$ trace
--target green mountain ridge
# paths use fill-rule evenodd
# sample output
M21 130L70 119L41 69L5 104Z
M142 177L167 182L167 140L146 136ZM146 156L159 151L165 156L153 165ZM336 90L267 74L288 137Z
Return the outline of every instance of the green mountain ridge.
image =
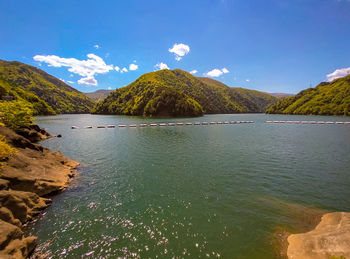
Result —
M314 88L309 88L302 91L296 95L291 97L285 98L270 107L266 112L272 114L287 114L310 115L350 115L350 75L345 77L337 79L331 82L323 82Z
M173 70L163 70L147 73L141 76L132 83L126 86L115 90L106 98L96 104L91 113L100 114L143 115L148 116L199 116L203 114L228 113L264 112L268 106L277 101L275 97L269 95L261 92L239 88L231 88L220 82L209 78L198 78L186 72L179 69Z
M50 115L60 113L89 113L94 103L94 101L87 97L81 92L66 84L62 81L35 67L15 61L8 61L0 60L0 100L7 99L19 99L31 104L34 109L34 115Z

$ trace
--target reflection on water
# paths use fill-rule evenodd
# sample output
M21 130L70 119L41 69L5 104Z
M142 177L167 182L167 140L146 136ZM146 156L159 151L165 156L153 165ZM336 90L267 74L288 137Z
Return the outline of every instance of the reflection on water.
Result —
M66 115L38 118L37 122L54 134L62 134L64 138L55 138L42 142L47 148L58 150L85 165L72 188L54 198L54 203L47 211L46 215L32 225L31 233L38 236L40 242L48 244L44 250L56 258L75 258L87 255L103 258L121 256L141 258L194 258L198 257L247 258L271 258L275 256L271 242L276 226L289 226L296 231L300 214L296 208L302 206L326 210L350 210L350 180L348 166L350 155L350 125L330 125L266 124L266 120L304 120L349 121L350 118L265 115L212 115L199 118L156 119L122 116ZM210 121L230 121L234 120L253 120L255 124L247 124L103 129L82 129L87 125L129 124ZM71 125L79 126L79 130L70 130Z

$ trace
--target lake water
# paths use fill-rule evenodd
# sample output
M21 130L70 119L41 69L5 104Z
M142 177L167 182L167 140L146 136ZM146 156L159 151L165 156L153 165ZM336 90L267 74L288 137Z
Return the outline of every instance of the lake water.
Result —
M199 118L147 119L139 117L88 115L63 115L37 118L37 123L53 134L62 134L63 138L53 138L41 143L52 150L59 150L65 155L82 163L80 174L72 183L72 187L54 198L52 206L47 209L46 214L30 226L30 233L38 236L41 244L49 242L45 250L50 252L54 258L78 258L88 255L94 258L136 257L145 258L216 258L275 258L272 238L277 226L283 226L294 229L297 206L323 209L329 211L350 211L350 125L267 124L266 120L301 120L350 121L347 117L292 116L281 115L245 114L241 115L210 115ZM244 120L256 121L252 124L131 128L97 129L96 125L209 121L240 121ZM87 125L93 125L94 129L82 129ZM81 128L74 130L70 129L73 124Z

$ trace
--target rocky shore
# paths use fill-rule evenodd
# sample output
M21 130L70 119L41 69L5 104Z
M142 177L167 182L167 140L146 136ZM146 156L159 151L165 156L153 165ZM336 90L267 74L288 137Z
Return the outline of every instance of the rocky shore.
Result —
M47 197L65 189L79 164L78 162L71 160L64 156L59 152L53 152L35 143L52 136L35 125L29 127L23 128L15 132L5 127L0 127L0 135L5 136L7 143L19 151L1 165L0 170L0 258L26 258L32 253L36 245L36 237L33 236L25 237L21 227L47 207L52 201Z
M300 234L293 234L288 237L288 242L289 244L287 252L288 258L303 259L315 259L346 258L350 258L350 212L335 212L333 213L328 213L322 216L320 223L316 227L316 228L309 232Z

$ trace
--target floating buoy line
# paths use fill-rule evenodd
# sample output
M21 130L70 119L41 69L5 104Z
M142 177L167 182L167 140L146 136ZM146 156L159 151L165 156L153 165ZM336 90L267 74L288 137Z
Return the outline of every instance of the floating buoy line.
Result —
M233 121L215 122L211 121L211 122L185 122L169 123L152 123L148 124L144 123L138 124L128 124L130 125L125 124L113 125L99 125L95 127L98 128L117 128L115 127L122 128L134 128L141 127L139 128L150 127L166 127L183 126L187 126L210 125L220 125L237 124L254 123L254 121ZM343 125L347 124L350 125L350 121L335 121L337 122L331 121L266 121L266 123L277 124L322 124L331 125L329 124ZM85 126L82 128L87 129L91 129L94 127L90 125L89 126ZM71 129L79 129L79 127L77 126L71 126Z
M144 123L138 124L130 124L128 125L124 124L114 125L110 125L104 126L106 125L99 125L95 127L98 128L117 128L115 127L122 128L128 128L126 127L132 128L141 127L139 128L148 127L169 127L180 126L178 127L185 126L191 126L196 125L194 126L201 125L219 125L226 124L224 125L233 124L237 124L254 123L254 121L226 121L222 122L218 121L220 122L189 122L183 123L185 122L169 123L152 123L148 124ZM87 129L91 129L94 127L90 125L89 126L85 126L82 128ZM71 126L71 129L79 129L79 127L77 126Z
M327 125L334 124L350 124L350 121L343 122L341 121L335 121L337 122L331 121L266 121L266 123L279 124L329 124Z

